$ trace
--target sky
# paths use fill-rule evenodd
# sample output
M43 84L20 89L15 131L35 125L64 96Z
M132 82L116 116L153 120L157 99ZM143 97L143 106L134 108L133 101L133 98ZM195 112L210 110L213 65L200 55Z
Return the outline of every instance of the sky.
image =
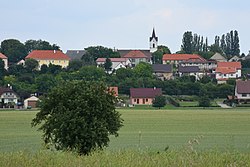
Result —
M7 39L17 39L24 43L27 40L32 39L36 40L40 39L48 41L53 44L59 45L64 52L74 49L83 49L87 47L100 45L111 48L122 49L149 49L149 37L151 37L153 26L159 39L159 44L168 46L173 53L179 50L181 45L184 32L189 31L208 38L209 45L213 43L216 35L220 36L227 33L232 30L237 30L239 34L241 52L247 54L250 49L250 40L247 38L250 37L250 21L248 20L250 16L250 12L249 8L250 4L250 0L242 0L238 1L234 0L121 0L49 0L0 0L0 9L1 13L0 18L0 41Z

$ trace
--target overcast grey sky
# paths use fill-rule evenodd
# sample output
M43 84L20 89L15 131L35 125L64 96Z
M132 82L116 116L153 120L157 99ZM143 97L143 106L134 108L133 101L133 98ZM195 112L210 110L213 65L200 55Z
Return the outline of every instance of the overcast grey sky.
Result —
M149 44L148 39L152 32L152 28L155 27L157 36L159 37L159 44L167 45L173 53L180 49L183 32L187 31L191 31L200 35L207 36L209 40L209 44L213 43L215 35L221 35L235 29L239 32L241 51L247 54L250 49L250 35L249 24L250 11L249 9L250 1L244 0L153 0L105 0L101 1L93 0L10 0L0 0L0 9L1 13L0 18L1 22L0 31L0 41L7 39L14 38L24 42L29 39L40 39L49 41L51 43L55 43L60 46L63 51L70 49L82 49L89 46L101 45L112 48L126 48L131 49L148 48Z

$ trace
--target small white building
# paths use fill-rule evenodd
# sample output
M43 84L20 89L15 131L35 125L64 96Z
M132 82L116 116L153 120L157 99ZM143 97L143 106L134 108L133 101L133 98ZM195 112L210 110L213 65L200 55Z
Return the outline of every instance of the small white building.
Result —
M216 80L217 79L219 84L224 83L229 79L236 79L241 78L241 62L218 62L218 66L215 71Z
M0 87L0 103L2 103L2 106L9 104L13 104L16 105L18 101L19 96L12 90L11 86L7 88L3 87Z
M115 70L115 71L119 69L120 68L124 68L131 67L131 61L127 58L108 58L111 60L112 64L111 70L108 72L110 73ZM96 61L98 67L102 67L105 63L106 62L106 58L98 58Z
M24 108L27 109L28 107L33 108L37 108L37 104L39 100L40 99L35 96L31 96L31 97L24 100Z

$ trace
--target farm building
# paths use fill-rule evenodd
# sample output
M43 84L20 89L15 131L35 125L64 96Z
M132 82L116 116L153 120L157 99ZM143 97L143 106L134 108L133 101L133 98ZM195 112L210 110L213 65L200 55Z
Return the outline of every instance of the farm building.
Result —
M31 96L31 97L24 100L24 108L26 109L30 107L31 108L37 108L37 104L39 100L37 97L33 96Z

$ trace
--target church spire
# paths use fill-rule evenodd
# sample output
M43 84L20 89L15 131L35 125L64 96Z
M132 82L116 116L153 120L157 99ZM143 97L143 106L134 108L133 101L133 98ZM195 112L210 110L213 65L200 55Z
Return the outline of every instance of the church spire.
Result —
M150 43L154 38L158 43L158 37L156 37L155 29L153 28L152 36L150 38Z
M150 45L150 52L152 53L156 51L157 51L158 43L158 37L156 35L154 27L153 29L152 35L149 39Z

